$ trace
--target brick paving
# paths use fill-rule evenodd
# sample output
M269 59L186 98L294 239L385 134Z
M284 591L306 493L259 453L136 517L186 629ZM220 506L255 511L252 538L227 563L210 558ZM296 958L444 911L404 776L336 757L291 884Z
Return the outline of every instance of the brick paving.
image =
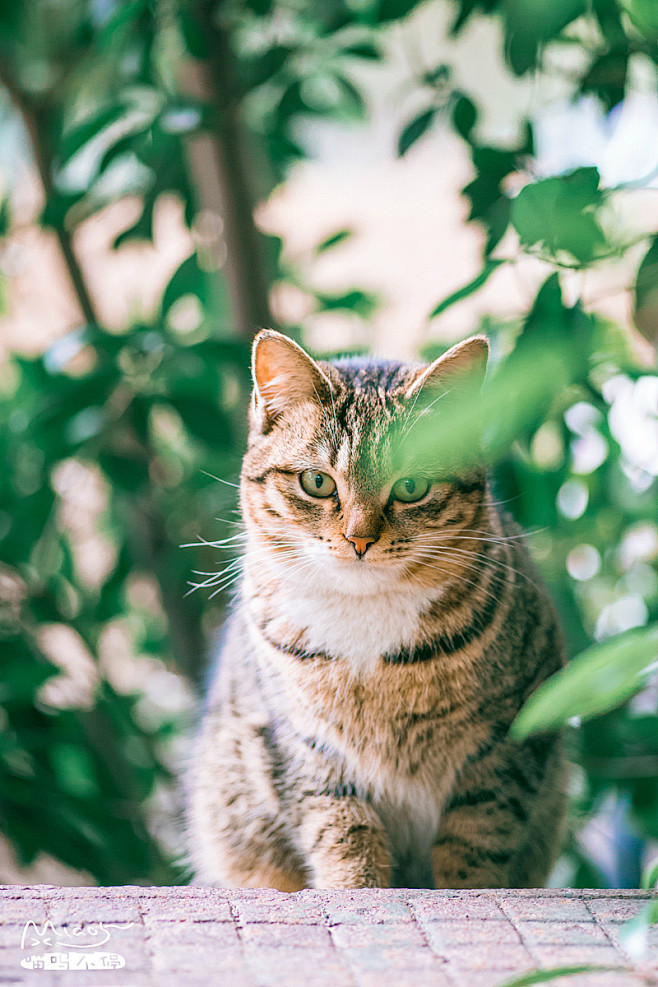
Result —
M658 926L650 928L645 956L634 962L619 934L625 922L637 915L657 893L634 891L447 891L369 890L350 892L309 890L289 895L267 890L234 891L193 887L157 888L73 888L0 886L0 985L28 985L36 987L306 987L500 987L510 979L537 968L595 965L606 969L564 977L551 982L570 987L658 987Z

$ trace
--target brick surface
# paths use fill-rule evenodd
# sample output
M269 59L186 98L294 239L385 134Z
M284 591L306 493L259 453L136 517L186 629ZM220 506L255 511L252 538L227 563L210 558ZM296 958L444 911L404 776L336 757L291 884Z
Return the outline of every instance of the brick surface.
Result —
M331 927L331 932L334 943L337 947L364 946L382 946L403 945L408 948L424 945L425 939L421 930L417 927L402 923L392 923L372 925L365 923L338 925Z
M491 896L475 896L471 894L467 897L448 897L426 896L411 899L410 906L413 913L420 921L464 920L477 919L499 920L504 921L506 917L499 903Z
M450 922L430 923L425 927L425 933L429 942L435 946L462 944L514 944L519 945L521 941L519 933L511 924L484 920L455 920Z
M48 908L48 915L55 926L75 926L81 924L92 925L99 922L108 923L124 923L140 921L140 912L136 903L129 900L105 899L97 900L90 896L83 899L71 900L62 899L51 902Z
M594 918L584 901L576 899L558 898L543 898L539 897L531 898L502 895L500 899L500 904L506 913L512 920L533 921L562 921L594 922Z
M169 900L160 898L149 900L144 914L148 921L179 921L184 920L196 922L205 921L217 922L222 921L232 922L232 916L229 902L224 898L213 897L208 900L174 897Z
M315 899L304 901L303 892L296 895L288 895L282 894L276 897L266 894L262 897L236 898L233 904L240 921L244 924L251 923L276 921L291 924L298 924L319 925L323 924L323 909L320 903Z
M440 955L444 958L456 969L460 971L472 970L477 971L502 968L506 969L512 966L522 972L533 966L532 955L521 943L500 945L492 944L456 944L441 946ZM478 983L477 978L473 976L472 983Z
M560 966L571 966L583 964L591 964L604 967L615 966L627 966L626 959L611 945L584 946L564 945L551 944L532 947L532 953L541 966L547 967Z
M636 899L612 897L608 898L598 898L588 901L589 908L594 916L598 919L609 923L620 922L625 922L635 917L647 903L645 897Z
M567 987L658 987L658 926L649 932L647 954L633 963L623 947L623 923L636 916L652 896L648 892L555 890L453 891L370 890L346 892L305 891L291 895L268 890L235 891L199 888L66 888L0 886L0 984L16 987L235 987L501 987L507 980L538 968L589 964L608 969L558 980ZM126 964L120 968L78 969L75 957L82 953L121 956ZM43 969L25 969L20 962L50 955ZM27 948L21 948L23 928L31 921Z
M347 897L343 900L332 900L323 908L331 926L349 924L360 925L364 924L409 923L413 922L413 915L411 909L404 901L396 900L374 900L370 906L362 906L358 904L353 904L351 899Z
M593 923L579 923L554 921L548 922L530 921L517 923L517 928L525 941L532 944L591 945L606 945L609 941L603 929Z
M243 926L241 933L242 941L257 946L270 946L274 945L297 946L323 946L330 947L331 941L329 930L319 925L270 923L257 923Z
M528 970L527 965L524 969L518 968L507 968L480 970L469 979L464 980L453 978L453 983L456 984L462 982L474 987L498 987L517 977ZM557 984L562 987L563 981L559 980ZM462 972L460 972L460 978L466 975Z

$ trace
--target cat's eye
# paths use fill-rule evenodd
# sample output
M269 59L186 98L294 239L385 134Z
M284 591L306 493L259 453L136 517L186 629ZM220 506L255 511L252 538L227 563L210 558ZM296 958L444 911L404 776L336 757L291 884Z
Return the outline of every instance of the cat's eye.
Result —
M430 484L425 478L419 477L403 477L394 484L391 493L391 497L396 500L403 502L410 503L421 500L426 494L430 488Z
M305 470L300 475L300 483L304 491L311 496L319 498L324 498L332 496L336 490L336 485L333 479L327 474L323 472L315 470Z

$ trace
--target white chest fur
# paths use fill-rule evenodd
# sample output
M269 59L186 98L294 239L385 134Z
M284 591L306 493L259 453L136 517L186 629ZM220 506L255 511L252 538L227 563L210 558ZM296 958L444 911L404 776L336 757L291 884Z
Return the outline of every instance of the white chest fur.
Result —
M355 672L362 675L374 670L379 656L394 652L417 639L421 611L428 606L428 597L415 592L397 590L362 596L339 593L332 590L294 589L283 586L280 591L279 602L280 615L287 623L304 632L309 650L322 651L350 662Z

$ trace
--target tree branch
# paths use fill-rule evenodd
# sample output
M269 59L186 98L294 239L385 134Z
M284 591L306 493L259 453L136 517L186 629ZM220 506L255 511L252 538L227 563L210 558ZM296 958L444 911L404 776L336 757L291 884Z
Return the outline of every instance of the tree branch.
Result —
M47 201L56 192L52 172L52 151L45 136L48 120L47 111L29 98L16 82L2 57L0 57L0 83L7 91L15 107L22 117L32 150L35 163ZM84 318L88 323L97 324L98 318L92 298L74 250L70 233L66 228L63 221L52 224L58 240L61 253L69 275L75 295Z
M251 339L255 329L274 325L269 305L261 239L253 219L253 183L244 128L240 117L239 90L237 85L234 58L228 35L215 18L216 0L198 0L193 11L207 42L209 54L206 59L189 59L182 69L182 83L188 94L202 100L214 108L215 128L213 134L193 138L188 145L190 166L202 206L221 217L226 245L226 258L224 266L236 331L239 335Z

